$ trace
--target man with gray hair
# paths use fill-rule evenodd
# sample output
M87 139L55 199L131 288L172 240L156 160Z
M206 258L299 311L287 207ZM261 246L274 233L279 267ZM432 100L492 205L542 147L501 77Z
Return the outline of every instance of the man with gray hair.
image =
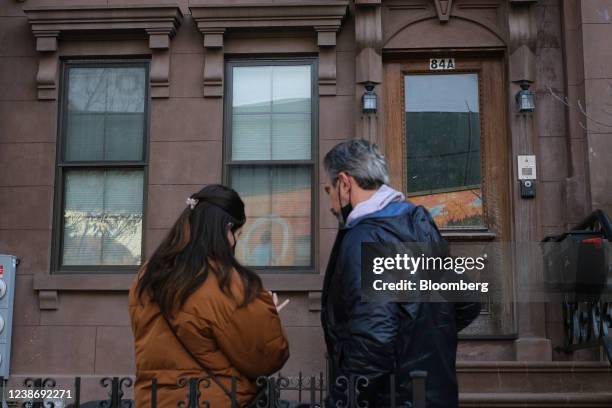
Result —
M348 140L337 145L325 155L324 164L326 175L325 190L331 202L331 211L338 218L340 226L327 267L323 288L321 317L329 359L330 376L327 406L334 407L339 403L347 404L346 385L336 381L340 377L352 378L365 377L369 384L359 395L360 401L367 401L370 408L390 406L390 375L395 373L397 406L410 407L412 398L410 372L417 370L427 371L426 394L427 408L450 408L458 406L458 390L455 366L457 342L457 333L477 317L481 306L477 303L401 303L365 301L361 295L361 246L363 242L386 243L413 242L444 243L440 233L427 210L406 201L404 195L390 187L386 161L376 146L364 140Z

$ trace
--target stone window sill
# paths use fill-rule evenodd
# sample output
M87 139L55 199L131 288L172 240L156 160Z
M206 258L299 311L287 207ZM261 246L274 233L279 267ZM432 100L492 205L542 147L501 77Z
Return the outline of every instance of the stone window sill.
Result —
M39 309L44 310L58 310L58 293L67 291L94 292L127 292L132 284L135 274L84 274L73 273L65 274L33 275L33 289L39 294ZM261 274L264 285L268 290L286 292L309 292L309 310L320 310L320 294L323 284L323 276L319 274Z

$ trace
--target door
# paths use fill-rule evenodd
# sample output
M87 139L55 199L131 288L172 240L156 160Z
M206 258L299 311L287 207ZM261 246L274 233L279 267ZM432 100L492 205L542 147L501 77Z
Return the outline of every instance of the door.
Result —
M385 99L385 153L389 163L392 185L405 193L408 199L427 208L455 252L463 243L480 244L498 243L495 247L500 248L511 240L510 221L510 153L506 117L506 98L503 63L496 59L455 58L433 59L389 60L385 65L384 89ZM464 334L489 335L510 335L514 333L511 257L501 249L490 260L495 276L485 277L498 291L495 296L483 294L483 310L478 320L467 329Z

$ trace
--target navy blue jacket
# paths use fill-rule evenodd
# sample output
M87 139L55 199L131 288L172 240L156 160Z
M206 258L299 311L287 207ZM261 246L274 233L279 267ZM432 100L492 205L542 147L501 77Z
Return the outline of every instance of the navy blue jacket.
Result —
M398 406L410 407L412 398L410 372L414 370L423 370L428 372L426 386L427 408L452 408L458 406L458 390L455 365L457 344L457 333L476 318L480 310L480 303L422 303L366 302L361 299L361 242L443 242L442 238L429 213L421 206L415 206L408 202L389 203L384 209L353 221L339 230L326 271L322 296L322 308L321 317L328 353L331 380L327 406L335 407L338 400L346 401L343 383L335 383L338 376L365 376L369 381L369 386L359 397L368 401L370 408L389 406L389 374L395 373Z

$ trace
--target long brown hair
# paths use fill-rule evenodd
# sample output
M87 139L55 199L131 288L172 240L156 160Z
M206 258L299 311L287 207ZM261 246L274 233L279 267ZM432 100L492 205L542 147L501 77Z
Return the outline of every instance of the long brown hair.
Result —
M237 261L227 236L229 229L233 233L246 222L243 202L237 192L230 188L216 184L207 186L191 197L194 201L185 208L166 237L143 267L138 281L137 292L140 299L145 291L165 315L170 315L184 304L188 297L196 291L205 281L211 270L217 277L220 289L231 297L229 286L233 269L237 271L243 283L244 293L240 306L245 306L258 296L263 288L260 277Z

